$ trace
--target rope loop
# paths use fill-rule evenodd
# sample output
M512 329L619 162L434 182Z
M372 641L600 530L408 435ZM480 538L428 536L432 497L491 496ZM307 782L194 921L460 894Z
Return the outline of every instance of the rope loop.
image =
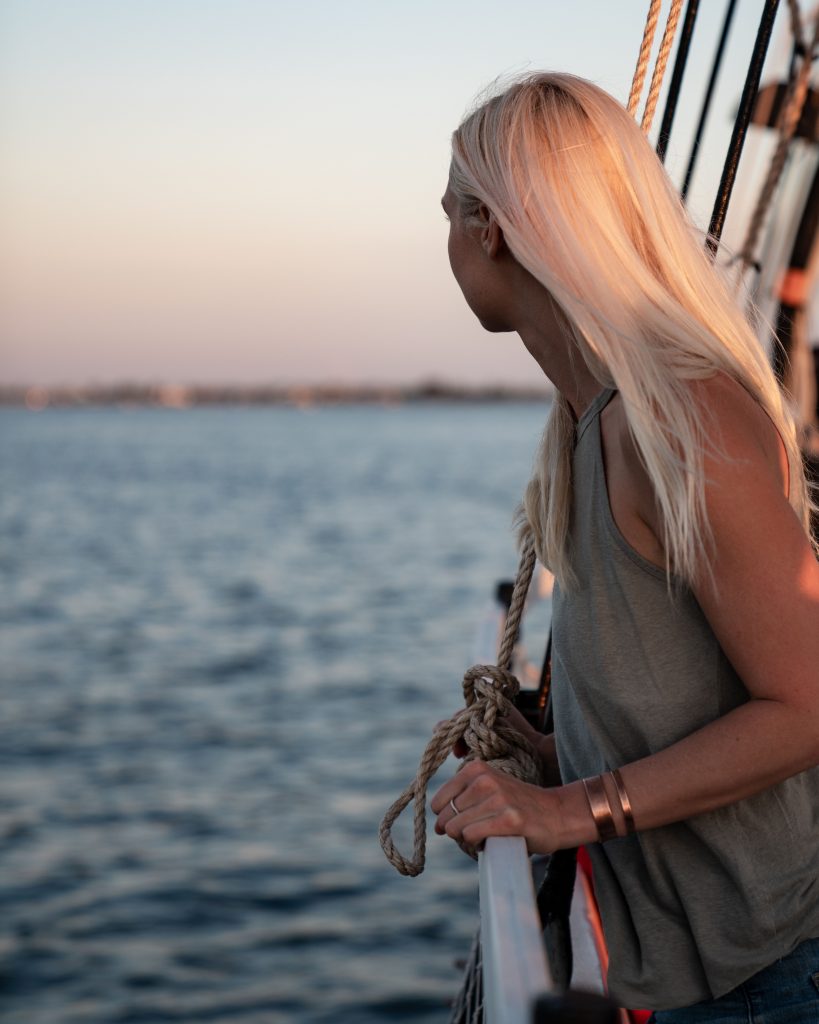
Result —
M462 765L478 759L525 782L542 784L542 770L539 756L531 743L507 721L521 685L509 669L523 608L535 565L534 541L530 534L524 543L497 665L474 665L466 671L462 682L465 705L449 719L439 724L423 751L415 778L387 810L379 829L379 838L386 857L402 875L416 876L424 870L426 845L426 793L429 782L459 741L463 741L467 749ZM411 802L413 806L414 845L412 857L406 857L396 848L391 834L393 825Z

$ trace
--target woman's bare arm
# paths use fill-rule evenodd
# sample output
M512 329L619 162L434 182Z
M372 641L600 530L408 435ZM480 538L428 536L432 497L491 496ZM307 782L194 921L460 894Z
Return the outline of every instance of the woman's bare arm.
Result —
M749 398L738 386L720 377L697 384L699 395L717 409L726 459L708 456L706 498L713 539L712 576L704 572L693 590L716 636L750 694L751 700L663 751L621 768L638 829L652 828L721 807L752 795L819 763L819 564L784 494L781 443L764 413L748 409ZM581 782L551 790L537 790L476 763L469 765L437 793L431 805L439 815L436 827L474 847L491 834L525 834L534 853L596 840L596 831ZM639 510L649 524L657 513L648 505ZM454 817L447 802L454 797L461 813ZM613 785L609 794L617 807Z
M693 591L720 644L750 694L750 701L667 749L622 771L640 827L648 828L697 814L748 796L819 763L819 567L809 543L786 498L787 468L783 447L772 424L743 389L721 376L699 383L697 399L719 410L720 442L729 459L710 456L706 459L708 515L713 535L712 573L702 572ZM686 779L673 780L676 772L685 772Z

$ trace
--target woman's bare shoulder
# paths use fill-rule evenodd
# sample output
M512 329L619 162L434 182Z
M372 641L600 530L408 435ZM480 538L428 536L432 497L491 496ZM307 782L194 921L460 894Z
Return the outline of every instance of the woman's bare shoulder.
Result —
M688 381L692 402L699 405L704 436L706 489L709 506L713 512L724 497L729 508L736 494L766 488L786 498L789 484L788 458L782 439L768 414L745 388L726 374L719 372L710 377ZM602 413L602 429L604 458L611 509L619 529L638 552L656 564L664 564L662 520L651 479L635 443L621 397L617 394Z
M692 399L700 406L705 434L707 476L712 476L718 462L733 464L738 472L750 470L773 478L783 494L787 495L789 484L788 458L784 443L775 425L765 410L744 386L723 372L718 372L710 377L690 381Z
M705 451L705 492L709 530L708 571L693 581L694 593L723 650L752 696L766 699L815 701L819 686L816 668L819 657L819 631L816 626L819 603L819 566L801 522L787 500L787 463L783 442L765 411L738 383L727 379L711 378L691 386L695 399L703 402L721 450Z

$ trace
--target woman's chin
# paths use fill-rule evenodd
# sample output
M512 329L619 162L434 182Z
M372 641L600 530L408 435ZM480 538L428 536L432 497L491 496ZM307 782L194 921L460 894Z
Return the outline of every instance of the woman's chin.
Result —
M496 316L486 315L488 316L478 316L479 321L484 329L491 333L508 333L514 331L514 328L506 321Z

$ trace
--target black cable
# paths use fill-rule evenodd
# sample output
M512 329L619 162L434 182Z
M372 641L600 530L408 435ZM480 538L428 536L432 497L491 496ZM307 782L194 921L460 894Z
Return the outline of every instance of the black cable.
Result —
M664 162L666 151L672 128L680 91L689 53L695 23L699 7L699 0L689 0L686 10L668 93L658 137L656 152L661 162Z
M771 36L779 0L765 0L762 15L749 66L716 198L709 227L709 235L706 243L712 254L716 254L736 176L737 170L758 90L763 66Z
M704 129L707 119L716 82L719 72L737 0L729 0L720 36L703 102L681 191L681 198L685 200L697 159Z

